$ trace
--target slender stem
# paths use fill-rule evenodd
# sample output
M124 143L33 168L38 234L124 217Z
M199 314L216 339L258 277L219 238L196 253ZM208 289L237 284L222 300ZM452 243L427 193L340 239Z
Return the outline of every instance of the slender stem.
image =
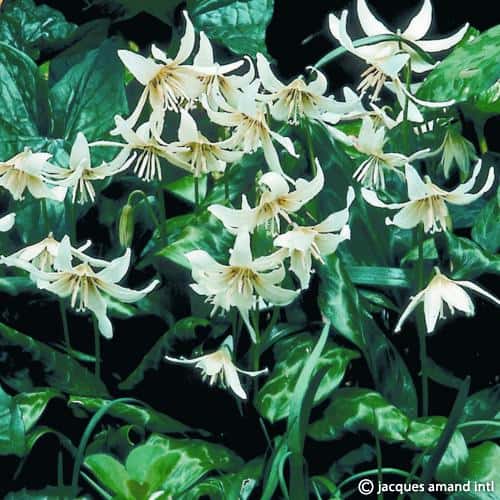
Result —
M195 205L198 209L200 202L199 183L199 177L194 177L194 191Z
M410 471L410 474L405 481L405 485L409 484L412 482L416 475L416 473L422 462L427 450L422 451L420 454L414 462L414 463ZM397 499L398 500L403 500L403 498L407 495L403 494L400 494Z
M405 153L410 153L410 148L409 144L410 140L410 124L408 120L409 99L407 95L406 97L403 110L403 134ZM408 92L410 92L411 80L411 60L409 60L406 69L406 79L405 83Z
M66 198L66 205L65 209L68 217L66 222L68 227L70 238L72 242L76 242L77 234L76 220L75 207L70 198Z
M59 308L61 319L61 320L63 327L64 340L68 353L71 353L72 349L70 341L70 337L68 324L66 308L64 303L61 298L59 301Z
M167 243L166 238L166 210L165 206L164 193L160 185L158 185L157 192L157 200L158 198L160 216L159 221L159 227L160 237L161 241L165 244Z
M113 497L109 494L99 485L85 473L82 471L80 471L80 474L86 482L94 488L100 495L100 496L106 500L112 500Z
M102 378L101 377L101 351L100 334L97 323L97 320L93 317L94 342L95 348L95 374L98 379Z
M50 224L48 215L47 204L47 200L43 197L40 201L41 206L41 210L43 222L44 232L44 236L48 235L50 231Z
M291 500L302 500L310 497L307 494L306 482L304 472L304 459L302 453L291 453L289 458L290 468L290 484Z
M308 154L308 158L310 166L311 171L313 175L316 175L316 165L314 149L312 138L311 127L310 123L307 119L303 119L303 129L305 134Z
M421 410L422 416L427 416L429 411L429 392L428 385L427 362L426 327L425 329L424 312L422 306L419 306L417 313L417 328L419 340L419 346L421 370L422 398L422 403ZM424 268L423 249L424 237L422 224L417 228L418 248L417 273L417 291L421 291L424 286Z
M473 426L487 426L500 427L500 421L492 420L478 420L474 421L469 421L460 424L456 427L460 429Z
M377 468L378 471L377 478L379 486L383 481L382 462L382 453L381 449L380 440L377 435L376 437L375 435L376 454ZM377 499L379 500L383 500L383 494L379 493L381 494L377 494Z
M488 146L486 138L484 132L484 121L474 121L474 130L475 130L478 141L481 154L484 154L488 152Z
M339 490L340 489L354 481L362 478L380 474L378 467L377 469L373 469L366 471L360 472L348 477L338 485ZM387 474L398 475L406 478L410 477L410 473L407 472L400 469L394 468L383 468L379 470L381 470L382 474ZM416 475L415 478L419 479Z
M161 229L161 225L158 218L154 212L153 208L148 198L145 193L141 190L135 190L128 196L128 204L133 205L132 201L133 201L134 196L138 196L142 197L151 219L160 233Z
M229 182L229 178L230 166L231 165L227 164L223 174L224 188L224 195L226 204L229 201L230 197Z

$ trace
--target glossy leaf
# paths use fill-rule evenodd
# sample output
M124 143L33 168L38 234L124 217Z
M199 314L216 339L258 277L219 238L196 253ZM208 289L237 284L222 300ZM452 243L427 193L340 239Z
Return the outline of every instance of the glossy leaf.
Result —
M500 248L500 231L499 227L500 215L500 190L497 190L497 194L486 204L479 214L472 229L472 236L475 242L491 254L497 253Z
M12 454L21 456L25 453L26 447L26 442L25 429L21 411L19 407L15 402L12 397L5 393L0 386L0 455L7 455Z
M303 334L284 339L276 344L273 350L276 365L258 394L257 401L257 408L262 415L272 422L288 417L291 397L308 354L312 351L315 341L311 335ZM331 342L328 342L316 366L316 371L322 368L328 368L314 397L314 406L322 401L339 385L351 360L360 356L354 351L337 346Z

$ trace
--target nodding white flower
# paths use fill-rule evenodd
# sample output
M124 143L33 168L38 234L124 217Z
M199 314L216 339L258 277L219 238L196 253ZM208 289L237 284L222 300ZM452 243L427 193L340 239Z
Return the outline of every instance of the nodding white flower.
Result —
M61 187L55 187L51 188L46 184L47 180L46 176L49 165L48 161L53 155L46 153L33 153L30 149L26 148L23 152L19 153L10 159L4 162L0 162L0 185L9 191L15 200L22 200L24 197L24 193L27 189L34 198L40 199L45 198L52 199L58 201L63 201L67 190Z
M402 31L398 30L397 34L406 40L412 42L426 52L439 52L449 49L461 41L469 26L468 22L454 34L446 38L435 40L421 40L428 32L432 24L433 10L430 0L424 0L419 12L412 18L405 30ZM378 19L370 10L365 0L357 0L357 11L359 21L363 30L368 36L372 36L388 34L395 34ZM419 73L432 69L435 65L427 62L422 59L418 53L406 44L402 44L401 49L408 53L411 57L411 62L412 70ZM381 52L385 50L399 50L398 41L393 42L384 42L375 44L374 47Z
M295 183L295 190L290 192L289 184L285 178L276 172L268 172L260 178L259 185L263 187L263 191L260 197L259 202L254 209L249 206L245 196L242 196L242 209L234 209L219 205L212 205L208 208L212 214L223 222L226 229L235 234L241 231L252 232L258 226L272 220L271 231L276 233L279 229L281 217L291 224L290 213L296 212L318 194L324 186L324 175L318 161L316 160L317 175L310 181L300 178Z
M15 222L15 218L16 214L14 213L10 213L0 218L0 232L6 232L10 230L13 226Z
M243 153L239 151L235 151L225 148L218 142L211 142L199 131L195 121L187 111L181 110L181 116L178 134L179 141L169 145L179 149L175 156L189 166L189 170L195 177L199 177L210 172L224 172L227 163L231 163L237 161L242 157Z
M32 264L20 258L12 257L3 258L2 262L10 266L18 267L29 272L32 279L36 280L38 288L49 291L62 298L71 297L71 307L78 311L90 310L96 317L99 330L104 337L109 338L113 337L113 327L107 315L107 304L102 293L114 298L121 302L130 303L140 300L157 286L159 280L154 280L150 285L139 291L132 290L116 284L118 281L122 280L128 270L130 262L130 249L127 249L123 256L106 263L102 270L97 272L91 267L92 259L82 253L79 257L83 259L81 263L73 266L72 261L74 254L68 236L65 236L59 245L57 255L54 262L54 267L58 271L46 272L39 269Z
M460 134L459 130L455 126L451 125L447 127L443 141L441 145L438 149L438 152L442 152L442 156L440 162L445 177L449 178L453 166L456 164L461 172L467 174L469 170L470 165L477 157L474 145Z
M162 51L153 44L151 50L153 58L146 58L134 52L126 50L119 50L118 55L123 63L132 74L145 88L140 97L135 109L127 120L129 126L134 127L148 99L153 111L154 120L162 123L164 111L169 110L178 111L181 103L195 99L199 96L203 88L195 67L183 64L192 53L195 42L195 33L194 28L186 12L183 12L186 22L185 33L180 42L178 53L174 58L170 58ZM112 130L111 134L120 133Z
M248 71L242 75L227 75L243 65L245 61L241 60L225 65L219 65L214 59L213 48L208 38L204 32L200 32L200 39L199 50L193 60L193 64L197 69L202 86L201 94L206 96L207 102L212 109L218 109L221 101L234 102L237 98L238 91L245 88L252 83L255 77L255 72L253 64L249 57L245 57L249 65Z
M93 182L101 180L114 175L128 168L134 158L128 159L130 152L124 151L110 163L103 162L99 167L91 167L91 161L89 145L84 134L79 132L72 147L69 160L69 168L61 168L50 164L47 169L47 176L51 179L54 184L71 189L72 193L72 203L77 202L83 204L89 201L94 202L96 195Z
M451 191L446 191L432 183L431 179L427 176L422 180L416 170L410 165L406 165L405 170L409 201L401 203L383 203L372 190L362 188L362 195L367 202L373 206L394 209L401 209L392 219L386 218L386 224L392 224L405 229L412 228L423 222L424 232L432 232L446 230L449 225L449 214L447 203L457 205L466 205L473 202L490 189L494 181L494 170L492 166L489 170L486 182L478 192L471 194L470 192L474 185L481 168L481 161L478 161L475 167L471 178Z
M333 213L320 223L313 226L301 226L295 225L291 231L280 235L274 240L274 245L288 249L290 260L290 270L299 278L302 290L308 288L310 280L312 261L312 257L324 263L323 258L335 252L339 244L343 241L350 238L350 229L347 224L349 216L349 209L353 201L355 196L353 188L349 187L347 194L346 208L337 212Z
M215 352L197 357L192 359L179 359L168 356L163 357L168 361L181 364L194 364L196 368L201 369L203 380L208 379L210 386L219 383L224 388L229 387L235 395L246 401L247 396L241 384L238 374L239 373L253 377L269 373L267 368L257 371L248 371L238 368L233 362L232 358L234 349L233 339L230 335L224 341L219 348Z
M372 119L366 116L362 121L362 125L358 137L353 139L353 146L360 152L368 156L355 171L353 175L354 179L366 186L381 189L385 189L385 181L384 170L391 170L401 175L404 174L396 169L405 165L417 159L422 158L428 155L430 149L421 150L409 156L398 153L386 153L382 150L387 141L385 127L376 128Z
M262 53L257 53L257 67L262 85L270 94L259 97L269 104L271 114L277 121L287 121L292 124L297 124L303 118L316 119L325 112L341 115L354 109L358 106L358 102L337 102L331 97L324 96L328 85L326 77L318 69L310 68L315 74L315 79L307 84L301 76L286 85L279 81L272 71L269 63Z
M149 121L144 123L134 131L126 120L119 116L115 116L116 131L121 135L125 143L110 141L97 141L91 144L91 146L109 146L120 147L129 154L133 151L137 152L137 156L127 162L127 168L130 163L134 162L133 172L141 179L147 182L155 180L162 181L162 174L160 158L164 158L170 163L183 169L190 170L190 165L181 159L177 154L186 150L164 142L159 137L161 132L157 128L157 124L153 123ZM123 155L119 156L112 162L118 164Z
M279 250L270 255L253 259L250 247L250 237L248 233L242 232L237 235L229 260L229 265L223 265L214 260L207 252L200 250L192 251L186 254L192 268L192 276L196 283L191 285L192 289L200 295L206 295L207 301L214 305L212 315L220 308L227 312L232 306L237 308L250 333L252 340L256 341L255 331L249 321L249 311L256 308L262 301L279 306L288 305L298 295L297 291L281 288L278 284L282 282L285 276L283 261L287 251Z
M408 317L422 301L424 304L424 313L427 333L433 332L439 318L445 319L444 308L445 303L448 307L451 315L453 315L456 309L463 312L468 316L474 315L475 311L474 305L469 295L464 289L465 288L482 295L497 305L500 305L500 301L477 285L469 281L455 281L442 274L438 268L435 268L435 274L425 289L422 290L413 297L407 307L402 314L395 328L395 332L400 332L403 324Z
M19 259L32 264L40 270L45 271L57 270L55 264L61 242L55 239L51 231L46 238L36 243L23 248L7 257L8 260ZM93 266L102 268L108 266L109 262L91 257L82 253L90 247L92 242L88 241L78 248L70 247L72 256L83 261L88 261Z
M211 121L220 125L234 128L233 135L221 144L231 149L240 149L245 153L251 153L262 147L267 164L272 171L283 173L278 154L273 144L273 139L280 143L291 155L297 157L292 140L271 130L268 124L265 103L257 101L257 92L260 84L260 80L255 80L253 84L238 93L238 97L235 104L221 103L222 111L213 111L205 100L205 108Z

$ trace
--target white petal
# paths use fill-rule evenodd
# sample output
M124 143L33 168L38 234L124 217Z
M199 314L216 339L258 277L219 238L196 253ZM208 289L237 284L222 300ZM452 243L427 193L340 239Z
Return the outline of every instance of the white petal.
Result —
M494 167L490 167L486 181L482 188L474 194L469 193L465 192L469 190L470 181L457 188L451 192L445 197L446 201L452 204L459 205L463 205L471 203L480 197L491 188L494 182ZM474 174L471 179L475 179Z
M421 222L424 222L426 219L427 212L424 212L425 208L420 207L418 202L410 202L395 215L391 221L388 217L386 220L386 224L390 225L392 224L404 229L410 229L416 226Z
M466 23L461 29L454 34L446 38L438 40L423 40L416 42L418 46L427 52L437 52L441 51L446 50L452 47L462 40L469 27L469 23Z
M159 284L159 280L153 280L148 286L143 289L138 291L126 288L113 283L103 282L105 281L99 281L98 284L99 288L114 298L122 302L129 303L135 302L142 299L144 297L149 293Z
M277 92L283 88L284 86L276 77L273 73L267 60L261 53L257 53L257 66L259 77L265 89L270 92Z
M107 306L105 301L94 285L90 285L88 292L88 300L87 305L89 310L93 312L97 320L100 333L106 338L113 338L113 328L111 322L107 316Z
M115 283L123 279L129 268L130 262L131 252L130 248L127 248L123 256L117 258L110 262L108 266L98 273L98 277L103 280L108 282Z
M369 36L392 33L383 23L378 20L370 10L366 4L365 0L357 0L357 8L358 18L362 28L365 33Z
M229 261L230 266L236 266L247 267L252 264L252 255L250 245L250 238L249 233L245 232L240 232L236 237L231 254Z
M263 299L272 304L282 306L288 305L290 303L295 299L299 292L297 291L285 289L278 286L266 283L263 279L261 282L255 283L255 288L257 292Z
M387 58L378 64L383 73L384 73L393 79L397 78L399 73L404 66L410 58L409 54L404 53L402 54L396 54Z
M213 50L210 42L208 38L202 30L200 34L199 50L193 60L193 64L196 66L210 66L214 64L214 59Z
M442 299L441 288L443 287L437 286L432 286L432 284L425 289L424 300L424 311L425 321L428 334L429 333L433 332L441 311L442 305Z
M0 218L0 232L5 232L11 229L13 226L15 222L15 218L16 214L15 213L11 213L7 215Z
M474 283L469 281L455 281L455 283L461 286L468 288L477 293L484 296L485 297L490 300L497 305L500 305L500 300L480 287Z
M263 133L261 137L261 142L264 155L266 161L271 171L280 174L284 174L283 170L282 170L278 154L276 150L268 133Z
M430 0L424 0L421 9L411 21L406 29L402 34L402 37L406 38L413 41L421 39L429 30L431 25L433 12L432 7Z
M450 308L455 308L469 316L473 315L475 310L474 305L471 299L467 293L456 283L451 280L450 279L446 286L442 287L442 296L443 300L447 303Z
M248 399L247 398L246 394L242 387L238 374L235 367L232 363L225 362L223 366L226 383L237 396L244 400Z
M409 164L405 166L405 175L407 186L408 196L410 200L414 200L424 198L430 194L429 189L426 183L422 180L420 176L414 167Z
M157 64L153 60L127 50L118 50L118 55L127 68L142 85L147 85L156 75L161 68L161 65Z
M184 35L181 40L179 49L177 54L174 60L179 64L184 62L190 55L193 50L195 42L195 31L191 21L186 10L183 12L186 22L186 26Z
M86 168L90 166L90 152L88 142L84 134L79 132L76 138L71 150L69 163L71 168L75 169L82 165Z
M422 300L426 291L426 289L422 290L416 296L412 297L408 305L402 314L396 326L394 331L397 333L401 331L401 328L403 324L408 317Z
M189 113L186 110L182 109L180 111L181 115L178 133L178 137L180 142L184 144L191 142L196 142L199 140L198 129L195 121Z
M325 76L322 72L317 69L313 67L308 68L315 73L316 77L315 79L307 84L307 87L310 92L317 95L323 95L326 91L328 86L328 82Z
M314 225L314 229L320 232L326 232L339 231L348 222L349 216L349 209L351 205L355 198L355 193L353 187L349 186L346 198L346 207L342 210L335 212L330 215L320 223L315 226Z
M362 195L366 202L373 206L381 208L396 209L401 208L407 205L407 203L386 203L380 200L375 192L366 188L362 188L361 191Z
M298 156L295 150L294 145L292 140L288 137L283 136L273 131L270 131L271 137L284 147L288 153L296 158L298 158Z
M290 257L290 270L296 275L300 282L301 289L305 290L309 287L312 262L311 257L311 251L303 252L296 250L292 250Z
M72 271L72 249L69 236L65 235L59 245L57 255L54 261L54 268L58 271Z

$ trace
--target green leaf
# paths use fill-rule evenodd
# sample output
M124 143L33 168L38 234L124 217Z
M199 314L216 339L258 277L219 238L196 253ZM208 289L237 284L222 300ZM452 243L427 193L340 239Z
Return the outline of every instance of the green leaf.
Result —
M500 274L500 256L490 254L484 250L472 241L466 238L456 236L446 231L445 236L447 242L449 255L454 271L452 277L455 279L472 279L484 273L489 273Z
M124 82L124 69L117 55L117 49L121 47L119 40L115 38L107 39L98 49L89 51L83 60L68 70L50 91L50 101L52 106L53 126L53 133L71 143L74 141L78 132L83 132L89 141L103 139L114 126L114 116L118 114L125 115L128 111Z
M0 455L7 455L12 454L22 456L26 450L26 442L25 429L21 411L19 407L15 402L12 397L5 393L0 386Z
M115 404L109 408L107 414L113 417L141 427L145 427L153 432L176 433L182 433L192 431L193 429L172 418L167 415L152 409L121 402ZM68 403L71 406L84 409L90 412L96 412L109 401L99 398L76 396L71 396Z
M319 307L323 314L331 321L334 328L343 336L360 348L367 361L368 366L374 380L376 389L390 401L412 417L416 415L417 403L416 391L409 371L400 355L391 342L378 327L361 303L357 291L353 285L347 272L339 258L334 254L326 258L325 265L319 266L318 271L320 279L318 298Z
M6 1L0 17L0 40L26 53L34 59L38 58L41 50L57 48L76 30L76 25L67 22L63 14L56 10L46 5L37 6L33 0Z
M463 468L469 457L469 452L464 437L460 431L455 431L440 461L436 471L435 477L438 481L447 483L462 479Z
M275 362L275 367L258 394L257 401L257 410L265 417L273 423L289 415L290 401L300 373L306 361L306 355L312 351L315 341L311 335L303 334L287 338L277 343L273 349ZM340 383L346 371L350 361L360 356L354 351L337 346L331 342L328 342L316 366L316 371L322 368L327 368L327 372L323 378L314 398L314 405L318 404L326 398Z
M363 266L347 265L346 270L351 280L354 284L358 284L372 286L382 286L402 288L407 288L411 287L411 278L408 271L400 268L395 268L371 266Z
M472 237L476 243L477 243L487 251L492 254L497 253L500 248L500 231L499 227L500 215L500 190L497 190L497 194L486 204L477 217L472 230Z
M274 0L188 0L188 10L195 26L199 31L204 31L210 39L224 45L236 54L255 56L257 52L267 53L265 42L266 29L273 15Z
M51 389L49 389L28 393L20 393L13 397L14 402L20 409L24 425L25 431L28 432L34 427L50 401L55 398L60 396L58 392Z
M428 357L426 361L426 370L429 378L438 383L444 386L457 389L461 386L462 380L452 374L452 373L438 365L430 358Z
M350 451L334 462L328 471L328 475L331 480L336 483L340 481L344 476L353 474L356 467L362 464L371 462L375 460L376 453L372 446L363 443L360 447Z
M500 43L500 26L495 26L471 41L458 47L435 68L427 77L417 94L420 98L433 101L442 101L453 99L461 104L466 102L477 107L482 111L496 113L500 112L500 98L498 90L494 91L490 90L497 84L500 68L500 57L497 48Z
M90 372L81 366L69 356L61 353L50 347L0 322L0 346L20 348L32 358L30 369L38 369L38 363L42 363L42 377L46 384L63 392L76 394L106 396L107 390L103 383ZM1 378L8 383L9 377L6 373Z
M410 421L406 437L407 443L419 449L429 449L436 445L436 444L439 439L446 424L447 419L445 417L434 416L430 417L420 417L411 421Z
M201 318L189 317L180 320L164 334L160 337L150 350L146 354L138 366L133 371L119 386L121 390L130 390L143 380L145 374L148 370L157 369L165 354L167 354L175 342L182 340L190 340L196 338L196 327L208 327L210 322Z
M62 498L71 498L72 493L70 487L62 487L48 486L41 490L36 491L24 489L16 492L11 492L6 495L5 500L59 500Z
M368 389L354 388L343 388L337 390L332 397L332 401L323 414L321 418L310 425L308 433L311 437L317 440L329 440L338 439L347 431L352 432L367 431L381 439L388 442L401 442L405 440L406 435L409 424L409 418L400 410L386 401L381 395Z
M104 454L93 454L85 459L85 464L106 488L118 495L122 498L127 499L134 498L128 487L129 476L123 465L110 455Z

